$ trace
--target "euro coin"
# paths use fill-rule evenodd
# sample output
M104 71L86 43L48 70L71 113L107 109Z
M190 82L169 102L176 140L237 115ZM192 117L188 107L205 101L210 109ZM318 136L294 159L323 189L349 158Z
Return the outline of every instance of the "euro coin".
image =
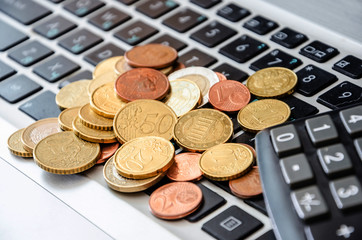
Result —
M253 166L251 170L240 178L234 179L229 181L229 187L233 194L241 198L247 198L254 197L258 196L262 194L262 187L260 179L258 167L257 166Z
M72 123L74 120L78 115L78 114L80 107L72 107L74 108L69 108L64 110L59 114L58 118L59 126L62 130L67 131L73 131L72 124Z
M114 83L117 78L118 77L116 73L112 72L107 72L94 78L89 84L87 90L88 95L91 96L93 92L94 91L101 86L112 81L114 85Z
M175 181L196 181L201 179L202 177L202 173L199 167L199 160L202 154L198 153L185 152L183 153L177 154L174 159L175 161L174 163L167 172L167 177L172 180Z
M78 116L81 122L86 126L94 129L101 130L112 130L113 128L113 119L107 118L104 117L100 115L93 111L89 104L86 104L80 108Z
M87 91L88 86L91 81L89 80L80 80L75 82L74 82L67 85L61 89L60 90L56 96L55 100L57 105L62 109L64 109L81 106L89 102L89 97Z
M124 56L116 56L114 57L108 58L104 60L97 64L93 72L93 79L98 77L105 73L106 73L110 72L115 73L115 64Z
M22 157L28 158L33 156L32 152L27 151L24 147L23 143L21 141L21 136L24 129L20 129L15 132L9 137L7 142L8 148L11 152L13 154Z

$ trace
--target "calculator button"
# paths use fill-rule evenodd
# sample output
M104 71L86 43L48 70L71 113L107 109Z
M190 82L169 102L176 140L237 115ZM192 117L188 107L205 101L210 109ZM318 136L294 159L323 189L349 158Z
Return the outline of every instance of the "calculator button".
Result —
M217 239L221 240L236 239L244 239L244 238L263 226L261 222L238 207L236 206L232 206L227 209L218 215L207 222L203 224L202 229Z
M79 54L87 50L103 41L104 40L100 37L85 29L80 29L67 37L62 39L59 43L59 45L66 49L74 54Z
M354 56L350 55L346 56L346 57L334 64L332 68L337 71L343 74L352 78L357 79L362 77L362 59L360 59Z
M305 120L306 127L310 138L314 145L319 146L320 146L325 143L329 143L334 141L338 139L338 133L336 128L330 116L328 115L324 115L322 116L316 117L309 119Z
M139 0L117 0L117 1L122 3L126 5L130 5L138 1Z
M242 63L243 63L249 60L269 48L266 44L261 42L246 35L244 35L239 38L228 44L219 50L220 53L228 57L237 62Z
M0 83L0 96L5 100L10 103L15 103L41 90L42 88L40 85L35 82L24 75L16 75L12 77L5 80Z
M287 48L294 48L298 46L308 40L308 38L303 34L295 31L289 28L285 28L281 30L272 35L271 40Z
M87 70L80 72L72 76L67 78L58 85L59 90L60 89L69 84L76 81L89 79L89 80L93 79L93 76L91 71Z
M102 61L115 56L123 56L125 52L126 51L122 49L115 45L111 43L109 43L91 52L84 57L85 60L95 66Z
M243 27L248 29L260 35L263 35L273 30L278 27L278 24L277 23L266 18L261 16L256 16L244 23Z
M167 34L165 34L153 40L152 43L157 43L172 47L173 48L177 51L180 51L186 47L188 45L178 39L175 38Z
M206 26L191 34L190 38L210 48L215 46L236 34L236 31L216 21L213 21Z
M330 85L336 81L337 81L337 77L335 75L313 65L307 65L307 66L297 72L296 73L298 78L298 82L296 91L306 96L311 96L322 90Z
M292 95L290 95L286 97L281 100L286 103L290 107L291 111L290 120L294 120L297 119L316 114L319 110L314 106L304 101L297 98Z
M300 54L301 54L313 60L321 63L325 62L330 59L337 55L339 53L338 49L335 48L323 43L319 41L313 41L313 42L304 47L300 50Z
M255 197L247 199L244 200L245 203L254 208L262 213L267 216L268 214L266 209L266 205L263 196L257 196L259 197Z
M77 25L72 22L61 16L53 16L52 18L48 19L44 22L32 29L37 33L48 39L54 39L68 32L77 27Z
M273 67L284 67L292 70L302 64L301 60L290 55L277 49L273 50L273 51L252 63L251 62L250 68L255 71L257 71L264 68Z
M16 71L12 68L6 64L1 61L0 62L0 81L5 79L16 73Z
M220 65L213 69L213 71L218 72L219 72L225 76L228 80L233 80L237 81L242 82L248 78L249 76L248 74L226 63L224 63Z
M362 161L362 138L357 138L359 139L355 139L354 142L355 147L358 155L361 161Z
M284 179L287 184L293 187L304 185L311 182L312 179L313 181L313 173L309 163L305 155L301 153L302 154L297 154L292 156L280 159L280 164Z
M358 206L362 204L362 191L361 186L358 180L355 176L350 176L344 178L333 181L332 180L329 184L332 195L335 201L338 208L343 210L351 208Z
M361 105L341 111L339 114L346 129L348 133L354 136L358 135L362 133L362 105Z
M294 153L298 152L301 148L301 143L298 136L296 128L291 124L285 126L274 128L270 131L271 138L274 149L278 155L279 156L285 156L285 155Z
M89 19L89 22L99 28L105 31L109 31L132 18L127 14L113 7L108 9L104 10L93 17Z
M351 169L352 167L352 163L350 158L346 150L342 144L338 143L338 144L331 145L327 147L317 149L317 155L320 162L324 171L328 176L332 176L338 173L344 172Z
M203 8L207 9L212 7L217 4L221 2L221 0L191 0L189 1Z
M14 60L20 64L24 66L29 66L53 54L54 52L50 49L39 42L37 41L31 41L14 50L10 52L9 53L9 57Z
M99 0L86 0L88 1L80 0L76 0L64 5L64 8L73 14L79 17L82 17L89 14L94 11L100 8L105 5L104 3Z
M159 17L174 9L179 6L179 4L171 0L149 0L151 1L147 1L142 4L138 5L136 8L136 10L144 14L149 17L154 19Z
M186 67L194 66L198 66L207 67L217 62L217 59L197 49L192 49L179 57L179 62L183 63Z
M176 31L183 33L205 21L207 18L206 16L198 13L189 9L183 9L181 10L175 14L165 19L162 23Z
M332 109L336 109L347 106L362 102L361 95L362 97L362 88L354 84L347 81L344 81L328 91L321 95L317 98L317 102L318 102Z
M114 34L114 36L127 43L132 46L137 44L154 35L158 32L158 30L147 24L141 21L137 21L122 29Z
M320 191L317 187L318 186L309 186L311 187L307 187L294 191L291 192L291 196L294 207L296 210L298 215L300 219L306 220L322 215L326 214L328 212L328 208L324 199Z
M0 51L4 51L28 39L28 36L23 33L19 31L14 27L0 20L0 28L2 33L6 32L6 37L0 37Z
M276 240L275 234L274 234L273 230L271 230L265 233L261 236L256 239L257 240Z
M236 22L250 15L250 11L235 4L231 3L223 7L217 11L217 14L222 17L223 17L228 20L234 22Z

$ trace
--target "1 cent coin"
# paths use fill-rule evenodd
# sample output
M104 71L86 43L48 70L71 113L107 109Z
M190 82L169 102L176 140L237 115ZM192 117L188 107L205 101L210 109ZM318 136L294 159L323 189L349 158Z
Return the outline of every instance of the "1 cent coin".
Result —
M101 150L101 154L97 160L96 164L101 164L108 160L111 156L112 157L115 152L116 152L120 145L118 142L114 142L116 143L102 144L100 144Z
M199 153L192 153L186 152L188 153L182 153L175 156L175 162L170 168L167 173L168 178L169 178L174 181L196 181L202 178L202 173L200 170L198 163L201 156L201 154Z
M235 195L241 198L248 198L257 196L261 194L262 194L262 187L260 179L258 167L254 166L248 173L241 177L237 179L231 180L229 182L229 186L234 195Z

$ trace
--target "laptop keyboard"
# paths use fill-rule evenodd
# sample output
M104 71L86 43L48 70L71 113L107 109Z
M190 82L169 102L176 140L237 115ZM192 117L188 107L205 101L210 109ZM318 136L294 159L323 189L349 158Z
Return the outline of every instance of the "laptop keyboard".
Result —
M258 10L228 1L215 0L211 1L197 0L183 1L161 0L140 1L130 0L107 1L93 0L50 0L42 2L23 0L14 1L0 0L0 28L2 34L6 33L6 37L0 37L0 97L12 108L17 109L17 116L29 116L28 122L50 117L57 117L60 111L55 102L55 95L59 88L77 80L92 79L92 71L99 62L110 57L122 55L129 49L138 44L153 43L167 44L179 51L179 61L186 66L203 66L222 73L229 79L243 82L255 71L269 67L285 67L295 71L298 77L296 93L281 100L287 103L291 109L291 120L313 115L319 112L351 105L362 101L362 60L362 56L347 54L342 46L331 46L328 42L328 37L317 39L308 33L272 17L259 14ZM203 224L202 229L217 239L243 238L258 231L263 225L258 219L246 212L239 206L232 206ZM227 202L223 196L200 184L205 200L204 205L196 212L186 218L190 222L197 222ZM255 134L242 131L235 114L227 113L234 123L234 135L232 142L249 144L254 147ZM263 196L242 201L266 216L267 214ZM224 190L225 194L232 194L227 181L223 182L207 180L215 186ZM238 236L229 236L228 228L241 228ZM273 234L264 229L265 235L259 239L273 239ZM145 192L149 194L158 186L165 184L166 179ZM239 217L229 218L229 212L235 213ZM248 225L237 224L248 220ZM204 107L213 107L207 103Z

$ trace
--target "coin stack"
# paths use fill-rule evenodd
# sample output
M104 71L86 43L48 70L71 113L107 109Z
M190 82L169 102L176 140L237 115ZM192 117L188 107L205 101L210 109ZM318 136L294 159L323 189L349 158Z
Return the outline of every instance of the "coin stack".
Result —
M156 216L163 219L178 219L192 213L202 204L202 192L194 182L200 180L203 176L216 181L229 181L230 187L235 196L246 198L261 195L261 189L258 170L254 165L256 158L255 151L250 145L239 143L229 143L233 133L233 124L226 113L238 113L238 121L244 130L254 132L287 120L290 114L290 108L280 100L272 99L259 100L250 103L251 93L258 98L277 98L293 92L295 76L292 71L282 68L272 68L259 71L249 77L246 86L240 82L229 80L223 75L203 67L185 67L177 61L177 53L173 48L159 44L148 44L132 48L122 56L112 57L101 62L94 68L92 80L81 80L63 87L56 96L56 102L62 111L58 118L44 119L16 132L9 137L8 146L13 154L23 157L33 157L37 165L46 171L57 174L72 174L82 172L97 164L105 163L103 171L104 177L110 188L122 192L133 192L142 191L154 185L166 175L173 182L159 188L152 193L149 203L151 212ZM161 197L173 206L165 210L156 200ZM183 153L175 155L174 143L183 148ZM181 206L173 201L175 195L185 205ZM214 109L202 107L195 110L198 106L204 106L209 101Z

